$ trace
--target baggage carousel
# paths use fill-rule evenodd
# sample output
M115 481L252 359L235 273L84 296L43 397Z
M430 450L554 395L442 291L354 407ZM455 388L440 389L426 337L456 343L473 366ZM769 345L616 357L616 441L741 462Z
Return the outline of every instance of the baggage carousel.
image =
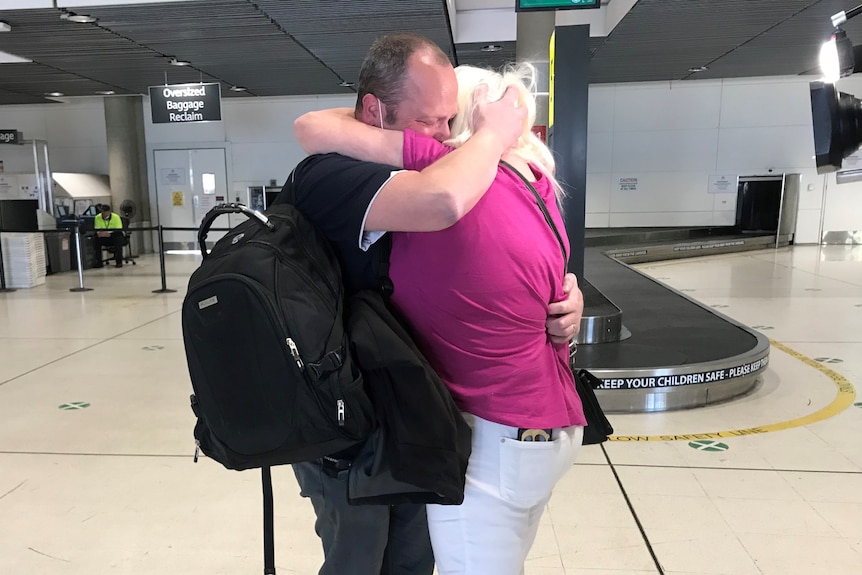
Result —
M704 406L748 393L758 385L769 360L769 339L758 332L631 268L628 264L696 256L780 247L789 243L789 238L766 234L740 233L733 228L587 229L582 289L585 300L585 309L574 366L588 369L603 382L596 395L605 411L612 413L653 412Z

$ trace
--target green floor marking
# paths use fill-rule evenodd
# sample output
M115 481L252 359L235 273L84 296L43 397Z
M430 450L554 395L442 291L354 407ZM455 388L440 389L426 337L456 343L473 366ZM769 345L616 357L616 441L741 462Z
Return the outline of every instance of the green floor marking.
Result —
M705 440L695 441L689 442L689 446L695 449L703 451L716 452L725 451L729 449L729 445L717 441Z
M92 404L85 402L72 402L68 403L60 404L59 409L64 410L77 410L84 409L90 406Z

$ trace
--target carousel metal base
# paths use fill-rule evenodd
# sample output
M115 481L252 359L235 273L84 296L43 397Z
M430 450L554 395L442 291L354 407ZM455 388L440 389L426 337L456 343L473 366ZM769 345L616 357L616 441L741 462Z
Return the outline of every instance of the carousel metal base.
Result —
M777 244L775 236L729 236L697 229L694 235L679 230L661 231L666 237L656 237L656 231L642 232L634 236L621 233L610 242L606 234L585 250L585 308L575 366L588 369L603 382L596 395L606 412L652 412L699 407L731 399L750 392L758 385L769 360L769 340L758 332L629 267L625 261L647 261L773 247ZM779 238L778 245L786 245L789 238Z

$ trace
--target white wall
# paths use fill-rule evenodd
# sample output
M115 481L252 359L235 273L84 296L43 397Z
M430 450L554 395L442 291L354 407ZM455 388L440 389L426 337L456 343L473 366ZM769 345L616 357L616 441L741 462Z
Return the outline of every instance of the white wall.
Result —
M23 133L23 138L27 140L48 140L51 169L56 172L81 172L101 174L108 174L107 142L103 102L102 97L64 98L62 103L37 105L18 105L0 106L0 129L17 129ZM0 158L4 163L5 173L34 173L32 148L28 146L13 146L1 145Z
M736 194L709 194L710 175L738 176L788 172L803 174L796 239L798 243L819 242L824 177L816 175L808 84L811 78L778 77L773 78L597 85L590 87L587 193L587 227L732 225L735 220ZM620 178L637 178L637 190L620 190ZM861 194L856 206L862 207Z
M147 145L151 214L157 214L155 197L154 150L161 149L223 147L227 153L227 177L232 193L244 192L248 185L269 185L270 180L276 180L278 185L282 185L292 169L305 155L294 139L292 125L294 120L305 112L317 109L336 107L354 107L356 96L328 96L315 96L268 98L234 98L222 100L222 122L178 125L153 124L148 98L144 98L145 134Z
M752 79L599 85L590 88L588 173L587 178L587 227L710 225L731 225L735 218L735 194L708 194L710 175L746 175L791 172L803 174L797 228L797 243L819 242L824 232L862 229L862 183L836 185L834 175L818 176L814 168L808 78L781 77ZM250 185L264 185L274 178L280 186L303 154L292 136L292 120L308 110L354 104L353 96L230 98L223 100L223 121L205 124L152 125L147 98L144 107L152 211L155 215L153 149L223 147L228 153L227 175L233 192L240 192ZM66 98L63 104L0 106L0 128L21 130L27 139L48 139L53 171L109 173L102 98ZM29 148L0 145L0 157L7 173L32 170ZM853 77L842 80L838 89L862 96L862 79ZM619 191L619 178L638 178L636 191Z

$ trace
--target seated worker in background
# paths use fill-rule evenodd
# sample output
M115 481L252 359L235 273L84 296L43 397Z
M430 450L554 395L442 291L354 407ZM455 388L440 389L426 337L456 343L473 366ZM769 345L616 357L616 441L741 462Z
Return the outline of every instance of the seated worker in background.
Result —
M124 239L123 226L122 221L119 215L112 212L110 205L105 204L101 206L101 214L96 216L94 220L94 229L97 235L96 240L96 247L94 267L100 268L103 267L101 252L103 247L113 247L115 259L115 267L119 268L123 267L123 255L122 251Z

